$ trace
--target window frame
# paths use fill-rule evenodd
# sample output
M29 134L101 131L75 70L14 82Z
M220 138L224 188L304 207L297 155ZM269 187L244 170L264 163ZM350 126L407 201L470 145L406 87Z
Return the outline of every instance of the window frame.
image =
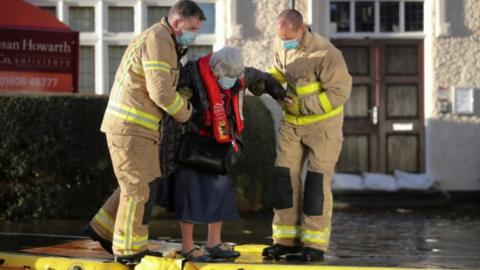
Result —
M327 16L326 20L327 26L327 33L330 38L363 38L367 37L372 38L424 38L425 34L426 18L425 14L426 0L328 0L327 7ZM375 7L374 12L374 32L355 32L355 2L373 2ZM399 32L384 32L380 31L380 2L399 2ZM350 32L333 32L331 29L331 6L332 2L350 2ZM424 14L423 19L423 31L405 31L405 2L422 2Z

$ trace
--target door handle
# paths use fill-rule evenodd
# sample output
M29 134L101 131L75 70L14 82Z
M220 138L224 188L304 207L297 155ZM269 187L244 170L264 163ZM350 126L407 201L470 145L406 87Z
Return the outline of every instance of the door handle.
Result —
M374 125L377 125L378 123L378 108L377 106L373 106L371 110L369 110L371 120Z

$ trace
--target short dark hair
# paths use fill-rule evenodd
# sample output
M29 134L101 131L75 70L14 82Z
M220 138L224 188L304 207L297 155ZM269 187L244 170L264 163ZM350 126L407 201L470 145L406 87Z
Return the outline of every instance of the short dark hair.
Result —
M200 20L205 21L206 19L205 15L202 9L200 8L196 2L189 0L181 0L177 2L170 8L170 9L168 17L170 19L177 15L181 18L187 18L196 17Z
M301 13L297 10L293 9L287 9L283 11L278 15L277 20L281 20L280 19L284 20L289 24L295 29L299 29L303 24L303 17Z

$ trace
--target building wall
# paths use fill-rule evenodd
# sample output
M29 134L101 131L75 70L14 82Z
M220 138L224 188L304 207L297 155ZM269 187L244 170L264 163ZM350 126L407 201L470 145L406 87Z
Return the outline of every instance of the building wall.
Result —
M237 2L236 10L232 10L236 13L236 22L239 32L226 40L226 45L240 48L243 52L246 64L263 70L270 66L273 62L273 57L271 52L272 44L275 34L274 28L275 24L275 20L279 13L288 7L288 1L284 0L243 0Z
M437 97L439 87L466 86L472 86L476 88L475 92L474 115L470 116L461 116L450 113L440 113L436 107L432 106L431 118L426 119L427 129L427 140L429 140L429 152L426 158L429 165L429 172L440 181L441 187L448 190L480 190L480 63L480 0L458 0L452 1L446 0L445 5L444 21L450 24L450 33L441 34L438 29L439 20L434 20L437 31L436 36L433 40L433 93L430 98L435 101ZM437 19L442 14L441 1L435 1L434 12Z

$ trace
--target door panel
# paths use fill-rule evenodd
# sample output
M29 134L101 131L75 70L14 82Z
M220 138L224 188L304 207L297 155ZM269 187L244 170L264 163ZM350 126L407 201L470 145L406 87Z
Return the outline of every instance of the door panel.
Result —
M344 138L343 149L337 167L338 172L359 172L368 171L390 173L397 169L413 172L420 172L424 170L424 161L423 76L423 41L419 40L331 40L342 51L353 80L352 93L349 101L345 105Z
M387 109L387 118L409 118L418 116L418 92L417 85L386 85Z
M369 170L369 162L370 158L369 149L369 139L368 135L345 135L344 138L342 153L338 165L337 170L343 172L353 173L357 173Z
M387 144L388 172L392 172L396 169L407 171L411 171L415 172L419 170L418 165L418 148L419 146L418 141L418 137L414 135L391 135L387 137Z
M345 104L344 112L346 117L351 118L368 118L369 114L368 112L369 108L369 103L370 89L369 85L353 85L351 95L350 101Z

